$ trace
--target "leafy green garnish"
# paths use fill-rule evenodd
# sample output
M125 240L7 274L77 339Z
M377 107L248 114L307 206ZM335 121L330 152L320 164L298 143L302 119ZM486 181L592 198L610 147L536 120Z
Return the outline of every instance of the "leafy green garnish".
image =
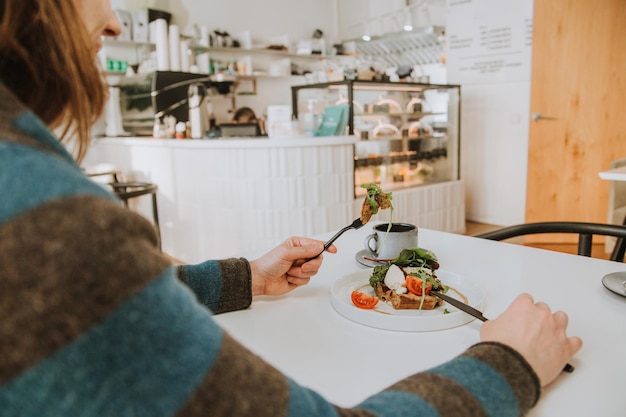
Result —
M379 210L390 209L389 221L386 233L376 252L377 256L379 254L392 227L393 208L392 201L392 194L383 192L379 185L370 183L371 184L362 184L361 187L367 190L367 192L361 211L360 219L363 224L367 223L373 215L377 214Z
M393 211L393 206L391 205L392 195L391 193L384 193L380 187L376 184L364 184L360 187L367 190L367 194L365 198L365 204L370 205L372 214L377 214L381 204L381 202L385 205L381 208L389 208Z
M443 310L443 314L450 314L450 312L447 308Z
M415 276L427 282L431 282L433 289L446 293L450 287L441 284L437 278L430 275L423 267L435 272L439 267L439 263L434 253L428 250L419 248L403 249L398 256L386 263L375 267L369 281L371 286L375 288L381 283L383 283L387 272L391 264L396 265L404 269L406 274Z
M378 285L383 283L387 272L392 263L386 263L388 264L380 265L374 267L373 272L369 280L370 286L375 289Z
M428 250L419 248L403 249L398 256L391 261L398 266L409 267L426 267L434 271L439 268L439 263L434 253Z

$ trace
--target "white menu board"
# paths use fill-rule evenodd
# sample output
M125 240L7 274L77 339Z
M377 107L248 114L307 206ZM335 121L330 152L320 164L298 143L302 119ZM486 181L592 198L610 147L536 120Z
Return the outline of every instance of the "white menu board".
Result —
M455 84L471 84L520 81L529 81L531 72L533 0L447 0L447 21L446 25L448 82Z

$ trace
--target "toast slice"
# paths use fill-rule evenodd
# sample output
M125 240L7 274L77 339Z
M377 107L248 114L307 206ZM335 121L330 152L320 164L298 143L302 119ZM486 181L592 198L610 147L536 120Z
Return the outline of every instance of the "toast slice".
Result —
M422 305L422 296L415 295L411 293L399 294L380 283L375 290L376 296L383 301L390 302L395 309L420 309L420 303L422 306L421 310L431 310L443 304L443 300L431 295L426 295Z

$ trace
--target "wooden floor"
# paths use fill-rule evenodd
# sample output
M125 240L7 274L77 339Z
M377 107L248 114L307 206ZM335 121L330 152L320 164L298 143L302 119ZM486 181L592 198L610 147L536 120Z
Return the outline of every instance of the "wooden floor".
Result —
M576 254L577 250L577 244L528 244L528 246L538 247L543 249L552 250L560 252ZM468 221L466 224L466 235L473 235L501 228L501 226L472 222ZM592 248L592 257L602 259L609 259L611 253L606 253L604 244L594 244ZM522 239L512 239L506 242L525 244Z

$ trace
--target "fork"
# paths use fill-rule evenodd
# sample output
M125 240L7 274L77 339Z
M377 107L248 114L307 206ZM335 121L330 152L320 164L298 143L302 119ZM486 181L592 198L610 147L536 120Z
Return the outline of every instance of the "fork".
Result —
M332 237L325 243L322 251L317 255L308 259L304 262L307 262L318 257L329 248L331 244L339 238L342 234L348 230L353 229L357 229L361 228L364 224L361 219L362 218L357 218L349 225L341 229Z

